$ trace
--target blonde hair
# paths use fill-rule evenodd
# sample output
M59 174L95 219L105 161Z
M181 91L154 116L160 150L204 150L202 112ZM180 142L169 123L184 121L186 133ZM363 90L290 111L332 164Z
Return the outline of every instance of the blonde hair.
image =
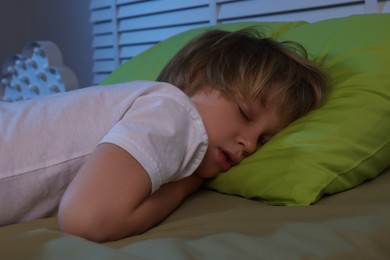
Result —
M318 107L325 101L327 94L327 75L313 62L308 60L306 50L299 44L295 42L278 42L272 39L263 37L253 27L242 30L231 32L216 30L208 31L193 39L174 56L163 69L157 79L159 81L167 82L177 86L190 96L199 91L209 87L219 90L228 98L240 98L248 102L260 99L265 107L270 103L278 106L279 111L289 115L292 121L305 114L312 109Z

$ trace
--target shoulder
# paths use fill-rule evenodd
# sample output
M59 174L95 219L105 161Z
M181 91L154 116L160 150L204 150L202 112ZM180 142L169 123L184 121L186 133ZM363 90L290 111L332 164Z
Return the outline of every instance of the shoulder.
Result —
M171 84L159 82L143 82L135 82L131 83L139 87L145 87L139 94L123 116L119 123L121 124L142 125L149 129L155 128L159 134L176 134L179 132L190 132L195 131L203 139L207 139L205 128L201 117L195 106L189 97L179 89Z
M202 120L196 108L188 96L181 90L175 86L168 83L152 81L131 81L133 82L128 82L111 85L101 86L99 88L112 98L111 102L117 106L124 104L129 107L126 113L129 116L140 113L141 114L151 113L152 115L151 119L155 115L160 115L169 113L170 117L178 117L183 116L196 121Z
M148 91L145 91L139 96L120 120L108 133L101 142L113 143L121 147L133 156L144 168L148 173L152 181L153 191L164 183L188 176L196 169L203 157L206 151L208 143L207 134L200 115L188 96L174 86L164 83L156 83L152 87L148 87Z
M163 82L151 81L147 81L142 80L138 81L123 82L115 84L107 85L100 85L86 88L93 92L93 91L102 92L106 94L111 92L116 93L125 93L133 95L141 95L139 96L148 95L182 95L187 96L178 88L168 83Z

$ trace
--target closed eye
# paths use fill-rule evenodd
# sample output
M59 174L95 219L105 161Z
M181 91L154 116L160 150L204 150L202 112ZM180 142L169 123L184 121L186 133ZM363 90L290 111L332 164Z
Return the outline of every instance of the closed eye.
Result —
M245 120L250 121L250 118L248 114L244 110L241 106L238 106L239 110L241 115Z
M271 138L271 136L267 135L263 135L259 137L258 141L258 145L261 146L265 145Z

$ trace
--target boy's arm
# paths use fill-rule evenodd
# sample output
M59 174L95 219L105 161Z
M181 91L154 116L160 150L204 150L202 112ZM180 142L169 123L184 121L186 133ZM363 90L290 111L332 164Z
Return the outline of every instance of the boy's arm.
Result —
M124 237L141 233L157 224L169 214L189 195L197 190L204 180L195 175L161 186L155 193L149 195L151 188L151 181L146 171L133 157L120 147L112 144L101 144L85 164L67 189L61 201L58 216L60 228L64 231L98 242L120 239Z

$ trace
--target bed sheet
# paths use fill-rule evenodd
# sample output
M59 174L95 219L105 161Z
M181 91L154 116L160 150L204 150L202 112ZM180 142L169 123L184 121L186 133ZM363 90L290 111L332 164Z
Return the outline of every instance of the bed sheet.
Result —
M140 235L102 244L92 242L60 232L55 217L0 228L0 259L208 259L390 259L390 169L375 179L348 191L324 198L314 206L302 207L270 206L261 202L223 194L208 190L202 190L185 201L182 206L156 227Z

